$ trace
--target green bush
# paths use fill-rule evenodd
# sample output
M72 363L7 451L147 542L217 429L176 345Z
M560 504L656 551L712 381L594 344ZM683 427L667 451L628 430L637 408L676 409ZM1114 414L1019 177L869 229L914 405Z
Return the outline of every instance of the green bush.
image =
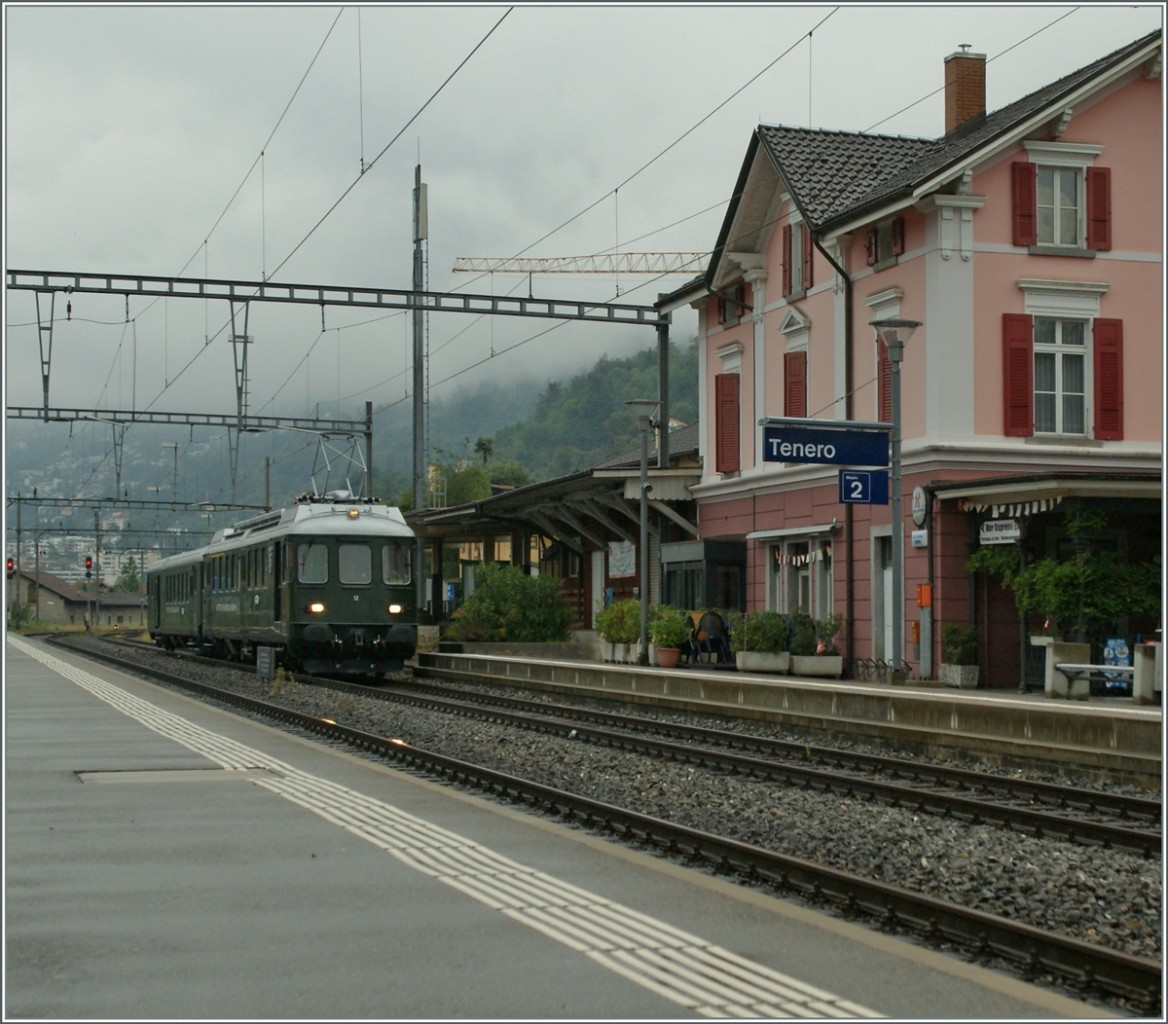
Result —
M1105 517L1097 511L1080 509L1067 520L1067 529L1074 544L1074 552L1062 560L1049 557L1035 559L1022 567L1015 546L984 546L972 555L966 565L971 572L982 572L1012 591L1020 615L1036 615L1051 623L1054 634L1065 639L1098 640L1115 630L1128 617L1158 617L1160 611L1161 577L1159 566L1149 563L1129 563L1099 543L1097 532L1105 525Z
M569 638L572 615L571 610L561 597L559 579L548 576L528 576L517 565L485 564L478 568L475 589L453 616L448 635L454 640L522 643L563 642Z
M690 622L687 616L679 610L664 604L656 609L649 624L650 639L657 648L682 648L690 638Z
M594 624L603 641L611 643L636 643L640 638L640 603L638 599L626 598L613 601L595 615Z
M839 653L836 643L836 637L844 623L841 615L833 614L821 619L814 619L804 611L797 611L791 617L791 633L790 652L794 655L804 656L819 655L835 655Z
M942 626L941 632L942 650L942 661L948 664L959 665L978 665L978 636L975 628L965 625L950 623Z
M744 614L736 612L731 613L729 621L730 639L733 651L737 653L747 651L773 653L781 653L787 650L789 630L786 618L776 611L756 610Z

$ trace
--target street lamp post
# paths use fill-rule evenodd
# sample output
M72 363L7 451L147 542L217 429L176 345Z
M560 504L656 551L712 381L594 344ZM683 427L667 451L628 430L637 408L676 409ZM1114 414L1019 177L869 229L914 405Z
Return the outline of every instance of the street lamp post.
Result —
M902 682L905 676L903 668L904 562L901 475L901 421L900 366L903 359L904 346L922 322L891 317L871 322L870 326L875 329L878 343L883 342L887 349L891 370L890 500L893 574L892 583L892 657L887 682Z
M650 426L655 426L652 415L659 405L657 401L645 399L626 400L625 404L638 410L641 435L640 462L640 552L640 646L637 664L648 664L648 602L649 582L648 521L647 496L651 486L648 481L648 434Z

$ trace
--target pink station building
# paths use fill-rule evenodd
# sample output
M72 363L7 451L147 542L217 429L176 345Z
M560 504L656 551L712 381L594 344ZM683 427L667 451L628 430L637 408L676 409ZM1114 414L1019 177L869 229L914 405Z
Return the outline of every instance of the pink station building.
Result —
M1091 542L1109 545L1122 559L1159 565L1162 553L1162 431L1164 419L1162 40L1155 32L993 113L985 110L986 57L964 49L944 59L946 133L935 140L760 124L750 140L707 272L663 300L665 305L696 307L700 325L701 478L692 490L706 563L741 607L842 615L840 650L853 677L898 661L915 677L935 678L943 623L977 627L983 680L991 687L1014 688L1033 680L1027 636L1045 624L1020 618L1011 594L966 564L981 544L1009 542L1023 558L1057 557L1073 548L1072 518L1089 508L1098 527ZM880 476L825 462L786 460L767 436L822 436L786 419L820 421L847 445L865 425L892 422L894 392L899 392L901 523L879 502ZM895 383L889 351L871 324L888 320L914 321ZM893 528L903 530L902 608L893 608ZM1126 623L1130 640L1160 640L1158 620ZM893 651L893 615L902 614L903 651ZM661 571L668 581L670 553L663 546Z

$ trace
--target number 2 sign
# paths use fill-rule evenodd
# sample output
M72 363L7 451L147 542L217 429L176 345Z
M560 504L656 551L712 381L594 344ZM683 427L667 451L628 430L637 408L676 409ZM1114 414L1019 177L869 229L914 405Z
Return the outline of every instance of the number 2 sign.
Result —
M841 470L839 474L839 502L844 503L869 504L889 504L888 490L889 476L886 470Z

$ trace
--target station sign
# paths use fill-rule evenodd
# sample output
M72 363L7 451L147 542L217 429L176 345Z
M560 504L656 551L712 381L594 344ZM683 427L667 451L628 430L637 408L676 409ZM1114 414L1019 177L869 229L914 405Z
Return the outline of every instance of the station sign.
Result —
M979 541L981 545L1003 544L1014 543L1021 539L1021 528L1018 520L1013 519L983 521L979 529Z
M885 505L889 503L889 473L884 470L855 470L850 469L839 471L839 502L845 503Z
M890 433L885 430L848 429L770 423L763 425L763 461L770 462L850 465L885 467L889 465Z

